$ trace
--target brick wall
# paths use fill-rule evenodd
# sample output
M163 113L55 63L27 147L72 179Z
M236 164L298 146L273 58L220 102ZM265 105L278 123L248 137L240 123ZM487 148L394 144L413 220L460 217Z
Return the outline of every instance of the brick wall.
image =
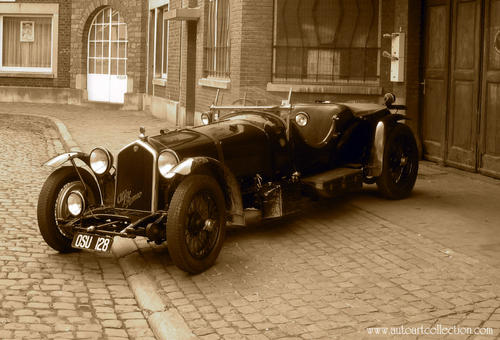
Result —
M273 50L274 0L230 0L230 25L231 49L230 89L220 91L225 103L230 103L248 93L249 98L263 98L276 101L287 96L286 91L267 92L267 85L272 82ZM381 0L380 26L381 34L402 31L407 33L406 64L406 75L404 83L390 83L390 59L380 58L380 79L377 88L380 94L363 94L364 86L360 86L351 93L349 87L344 86L337 92L316 93L304 92L294 92L293 101L313 101L317 99L344 101L382 102L383 94L387 92L395 92L401 101L409 106L408 114L413 120L409 123L414 130L418 131L419 91L419 63L421 39L420 25L421 17L421 5L419 0ZM205 76L203 72L206 60L204 50L207 33L208 0L172 0L171 9L188 6L192 7L201 6L204 10L202 16L192 28L197 31L195 44L196 48L188 51L188 26L186 22L172 21L170 27L168 80L164 86L151 85L154 90L154 95L179 102L182 107L186 107L186 102L195 102L195 109L199 112L205 111L214 98L218 88L200 85L198 81ZM186 95L187 72L195 72L195 95L190 98ZM381 38L381 51L390 51L391 47L390 39ZM188 68L187 55L196 55L196 61Z
M180 72L182 72L181 65L181 59L184 60L181 55L181 43L184 50L187 43L187 26L181 21L172 20L169 24L169 30L170 32L168 44L168 63L167 82L163 85L154 85L152 81L154 59L151 53L149 57L150 73L149 85L152 89L149 93L154 95L160 97L175 101L179 101L181 97L180 86ZM151 52L153 51L154 41L154 11L150 11L150 30L151 44L150 48ZM170 5L170 10L182 7L181 0L171 0Z
M422 2L418 0L408 0L399 2L404 5L401 11L404 15L399 17L395 23L395 28L402 27L403 31L407 32L406 61L406 74L404 87L400 89L400 95L404 96L406 104L408 108L407 113L411 119L407 123L417 135L420 135L419 125L421 88L420 87L420 65L421 47L424 41L422 29ZM421 138L416 139L420 141Z
M70 1L66 0L18 0L17 3L59 3L58 36L57 76L54 78L44 78L10 77L0 76L0 86L19 86L42 87L69 87L70 79L70 53L71 31L70 27L71 15L71 6Z
M184 107L194 105L194 111L205 111L213 101L218 88L199 85L198 80L205 77L204 71L205 67L205 51L207 31L208 0L193 0L189 2L185 0L172 0L170 4L170 10L183 7L200 7L204 9L202 17L195 23L188 23L184 21L171 21L168 49L169 58L168 63L168 78L166 83L161 85L154 85L151 79L149 83L152 89L149 93L155 96L179 102ZM230 81L230 89L221 91L224 102L228 103L239 98L241 57L242 53L241 45L242 37L242 0L231 0L230 5L231 72ZM189 81L194 82L194 95L188 96ZM154 61L151 54L149 60L150 65ZM190 35L190 31L195 31L194 36ZM195 76L194 79L187 77L189 71L190 77ZM154 18L152 12L150 18ZM195 60L190 59L195 56Z
M241 92L249 91L249 96L256 97L261 93L266 90L267 83L271 82L272 72L273 44L273 24L274 20L273 15L273 0L257 0L253 1L244 1L242 15L241 52L241 59L240 80ZM245 93L240 93L241 97Z
M230 0L230 42L231 46L230 69L230 89L221 90L219 100L227 104L231 103L239 98L241 64L242 62L242 51L241 42L243 38L242 33L242 18L243 4L245 0ZM205 77L204 71L206 62L205 53L206 40L208 29L208 0L199 0L198 5L204 8L204 14L198 23L197 52L197 59L196 68L197 80ZM196 88L196 111L201 112L206 111L213 102L218 88L199 85L197 81Z
M10 85L48 87L77 87L77 76L86 78L87 62L87 38L90 25L96 13L107 5L120 12L127 24L129 40L127 74L134 80L133 92L146 92L146 80L152 69L152 58L151 54L148 67L148 0L20 0L21 3L59 3L58 62L57 78L30 78L0 77L0 85ZM222 91L225 104L244 96L248 91L248 97L258 97L262 94L269 97L281 98L286 96L286 92L270 92L266 90L267 84L271 82L273 62L272 53L274 13L274 0L230 0L231 71L230 88ZM168 79L163 86L153 85L150 75L147 93L178 102L184 107L194 104L195 111L204 111L213 101L217 88L198 84L198 80L204 77L205 49L207 30L208 0L171 0L171 9L183 7L200 7L204 9L201 19L190 26L184 21L170 21ZM382 57L380 64L380 86L382 93L393 91L409 106L408 113L413 120L409 124L418 132L419 92L419 61L422 38L420 30L421 18L421 2L417 0L382 0L381 34L402 30L407 33L406 66L406 78L404 83L398 84L389 82L390 62ZM316 99L380 101L382 96L342 93L302 93L294 93L294 101L312 101ZM189 99L187 73L194 74L194 94ZM390 39L381 39L381 50L390 50ZM196 31L188 44L188 32Z

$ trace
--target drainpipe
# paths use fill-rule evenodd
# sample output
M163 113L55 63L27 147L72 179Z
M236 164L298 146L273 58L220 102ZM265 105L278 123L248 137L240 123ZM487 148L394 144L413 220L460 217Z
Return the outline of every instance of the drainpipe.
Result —
M146 45L147 51L146 56L147 54L146 67L146 97L149 93L149 60L151 56L149 55L150 51L150 33L151 27L150 29L151 21L151 12L149 8L149 2L148 4L148 21L147 25L148 25L147 33L147 37L146 41L147 41Z
M180 30L179 51L179 94L178 98L179 102L179 106L181 105L182 85L182 53L183 29L184 21L181 21L180 24L181 25ZM179 126L179 113L180 107L178 107L176 118L176 125ZM184 6L184 0L181 0L181 4L180 5L182 9Z

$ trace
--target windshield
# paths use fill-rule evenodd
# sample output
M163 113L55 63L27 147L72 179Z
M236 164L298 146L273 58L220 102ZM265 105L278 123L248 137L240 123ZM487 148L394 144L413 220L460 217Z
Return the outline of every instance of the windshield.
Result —
M243 113L239 112L241 113L230 113L222 117L221 120L243 120L252 121L263 124L265 124L270 120L265 115L270 113L245 112Z
M265 124L269 119L268 115L274 115L283 119L286 111L285 106L288 105L288 97L283 97L283 95L269 92L255 87L251 87L244 90L241 98L234 98L222 92L218 92L212 105L211 116L211 121L226 120L244 120L258 122Z
M216 103L213 103L219 106L246 106L250 107L255 106L279 106L283 104L283 100L287 100L288 94L284 95L281 93L276 93L270 92L260 88L254 87L248 87L241 90L239 98L231 96L224 92L220 92Z

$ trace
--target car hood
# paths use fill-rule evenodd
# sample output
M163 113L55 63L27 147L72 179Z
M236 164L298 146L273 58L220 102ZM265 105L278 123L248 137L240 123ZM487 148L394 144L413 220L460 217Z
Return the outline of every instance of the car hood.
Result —
M148 138L148 142L159 152L168 149L175 151L180 159L196 156L206 156L218 159L218 155L216 146L214 140L208 136L199 132L194 129L182 129L170 131L164 134Z
M241 119L233 119L231 120L224 120L207 125L170 131L165 134L160 135L149 138L149 143L159 152L165 149L170 149L176 152L180 159L197 156L203 156L212 157L217 159L221 159L218 149L218 145L233 138L238 135L246 134L253 135L257 133L264 133L263 128L259 123Z

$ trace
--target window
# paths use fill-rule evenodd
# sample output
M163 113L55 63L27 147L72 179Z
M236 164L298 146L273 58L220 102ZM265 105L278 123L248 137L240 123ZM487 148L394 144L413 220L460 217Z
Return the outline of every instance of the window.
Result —
M210 0L209 2L207 42L205 50L206 60L206 66L205 73L207 77L225 78L229 78L230 74L230 43L229 26L230 22L229 17L230 9L229 4L229 0Z
M379 0L275 0L275 28L273 52L274 56L273 83L326 84L336 83L345 84L362 84L378 82L379 76L379 11Z
M93 22L89 31L88 48L88 74L94 74L126 75L127 61L127 25L124 21L119 12L110 8L106 8L97 14Z
M168 72L168 46L169 40L170 22L166 19L164 14L169 10L169 3L163 7L154 9L155 27L154 44L155 48L154 55L154 77L166 79Z
M52 39L53 33L52 20L52 16L16 16L4 15L0 17L0 25L1 47L0 70L4 72L44 72L48 73L52 72L52 54L53 44Z

